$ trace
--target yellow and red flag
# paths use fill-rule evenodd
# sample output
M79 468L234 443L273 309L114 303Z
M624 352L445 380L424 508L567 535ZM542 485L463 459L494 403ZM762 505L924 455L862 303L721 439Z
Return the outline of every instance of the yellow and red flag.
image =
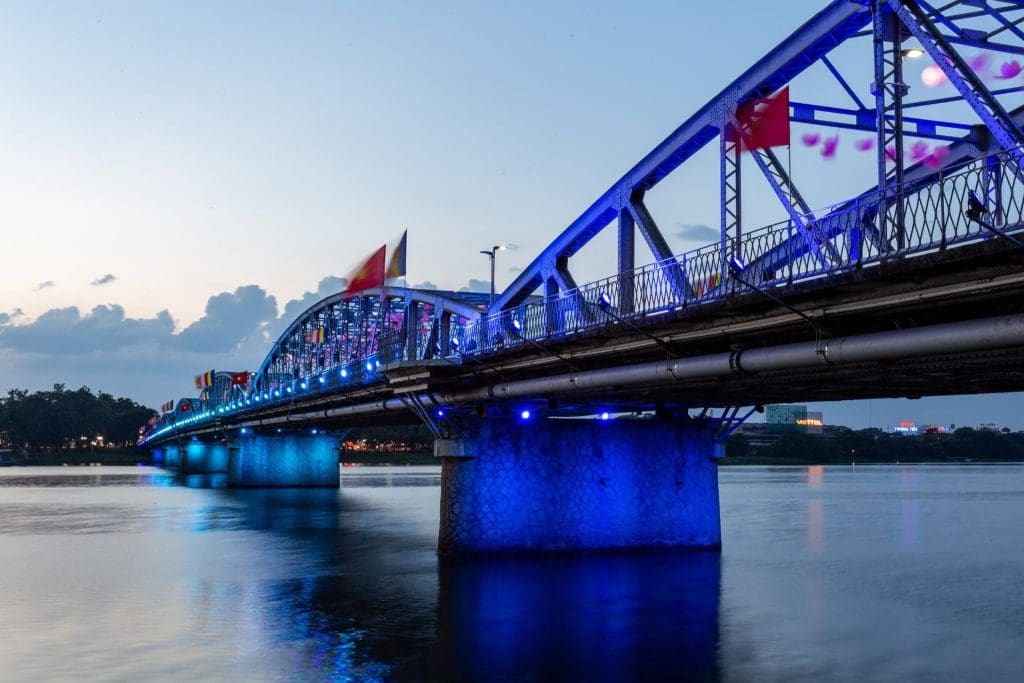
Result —
M201 389L212 386L213 382L214 370L210 370L195 377L195 385L196 389Z
M406 273L407 231L404 231L399 241L392 251L387 267L385 278L389 280L404 277Z
M306 343L324 343L325 339L325 328L317 328L319 329L312 330L306 333L304 338Z
M359 266L349 279L349 283L343 294L355 294L371 288L383 286L385 277L385 264L386 246L382 246L374 252L366 261Z

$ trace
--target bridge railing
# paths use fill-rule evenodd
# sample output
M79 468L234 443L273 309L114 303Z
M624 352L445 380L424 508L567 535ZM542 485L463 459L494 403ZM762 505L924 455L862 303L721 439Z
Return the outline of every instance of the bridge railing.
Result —
M758 287L779 288L857 268L867 268L896 259L915 257L994 237L981 223L1012 232L1021 227L1024 213L1024 185L1010 156L1004 152L944 172L925 183L908 183L902 188L864 195L816 215L807 215L803 232L790 219L749 232L724 244L716 243L533 302L482 317L452 330L449 355L493 353L532 342L554 341L584 331L619 324L620 318L638 324L680 308L704 304L743 293L747 288L729 275L728 260L737 255L746 266L742 278Z

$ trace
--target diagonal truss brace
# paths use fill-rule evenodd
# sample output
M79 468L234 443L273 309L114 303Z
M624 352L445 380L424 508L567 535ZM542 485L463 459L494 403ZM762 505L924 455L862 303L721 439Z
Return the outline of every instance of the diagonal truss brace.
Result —
M919 42L924 49L986 126L1000 146L1006 150L1019 175L1024 175L1024 135L1006 111L976 75L966 64L947 39L928 18L926 14L916 3L903 0L885 0L899 19Z
M668 283L677 301L682 302L686 300L688 292L688 284L683 274L679 264L652 216L643 202L644 190L636 190L629 199L627 208L632 215L637 226L648 245Z

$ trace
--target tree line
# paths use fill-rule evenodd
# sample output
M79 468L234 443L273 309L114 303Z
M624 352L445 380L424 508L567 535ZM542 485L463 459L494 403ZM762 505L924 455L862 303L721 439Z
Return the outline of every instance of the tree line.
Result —
M970 428L959 428L952 432L938 433L934 432L916 436L891 434L878 429L855 430L844 427L828 427L824 435L814 435L796 431L784 432L772 443L755 447L743 434L735 434L726 441L726 459L731 462L756 461L760 463L773 462L780 464L815 464L865 462L879 462L1024 461L1024 434L1011 432L1007 429L1001 431L977 430Z
M117 398L106 392L94 393L88 386L71 391L62 384L55 384L51 390L30 392L22 389L11 389L0 400L0 432L7 446L32 450L59 450L76 445L93 447L93 443L116 446L130 446L136 443L140 427L156 416L154 411L127 398Z

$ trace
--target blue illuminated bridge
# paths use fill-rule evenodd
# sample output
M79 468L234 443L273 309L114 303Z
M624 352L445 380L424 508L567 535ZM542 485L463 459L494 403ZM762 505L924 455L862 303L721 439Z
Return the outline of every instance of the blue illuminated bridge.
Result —
M720 547L716 462L724 439L760 403L993 392L1024 389L1024 90L1015 60L1024 60L1024 4L1007 0L948 2L940 6L908 0L839 0L829 4L676 129L564 229L493 303L476 295L388 287L326 298L302 313L270 348L248 392L219 380L210 400L166 414L145 442L166 465L188 472L222 472L236 486L338 485L338 432L354 425L423 423L432 431L442 467L440 554L460 554L666 547ZM659 184L699 154L717 156L721 238L713 244L682 254L672 253L651 209ZM821 144L835 175L860 181L864 191L817 210L792 180L797 171L763 140L769 108L782 101L782 130L797 144ZM608 278L580 285L573 277L573 257L609 229L616 245ZM741 187L769 196L782 221L754 225L741 203ZM946 89L929 92L903 73L917 55L928 62L928 78ZM858 144L857 150L827 148L837 130ZM637 265L638 246L653 255L653 263Z

